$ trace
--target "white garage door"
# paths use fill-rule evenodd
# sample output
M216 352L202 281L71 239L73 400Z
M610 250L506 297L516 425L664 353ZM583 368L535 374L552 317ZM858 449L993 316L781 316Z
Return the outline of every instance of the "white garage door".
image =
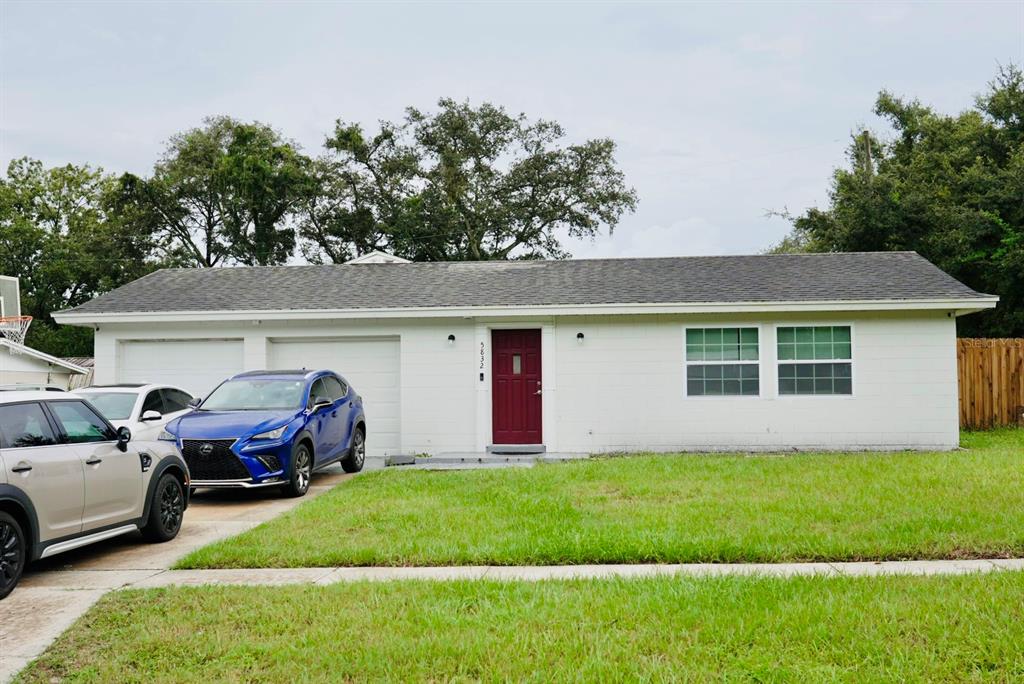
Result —
M182 387L194 395L205 396L223 380L243 370L243 344L241 340L221 339L168 339L162 340L130 340L121 342L118 375L118 382L164 383Z
M367 454L381 456L398 453L400 448L399 355L399 340L395 338L353 338L307 339L271 339L268 357L269 367L273 369L305 369L314 370L329 369L346 378L363 398L368 427Z

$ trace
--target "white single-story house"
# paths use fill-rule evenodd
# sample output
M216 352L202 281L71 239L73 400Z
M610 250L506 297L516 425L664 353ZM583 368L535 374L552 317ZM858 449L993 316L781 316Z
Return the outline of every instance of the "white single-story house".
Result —
M956 317L995 306L997 297L974 292L913 252L497 262L393 263L161 270L54 317L61 323L95 327L95 382L169 382L201 394L229 375L253 368L330 368L344 375L365 398L371 454L479 452L496 445L542 445L552 452L612 451L955 448L958 442Z

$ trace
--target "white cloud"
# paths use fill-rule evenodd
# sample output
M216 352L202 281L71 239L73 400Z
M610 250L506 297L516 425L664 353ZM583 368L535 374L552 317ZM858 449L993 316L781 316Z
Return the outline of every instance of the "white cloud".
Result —
M593 240L566 240L574 256L582 258L635 257L691 255L711 255L724 253L723 246L727 240L723 228L701 217L692 217L664 225L633 227L627 230L616 230L612 235Z

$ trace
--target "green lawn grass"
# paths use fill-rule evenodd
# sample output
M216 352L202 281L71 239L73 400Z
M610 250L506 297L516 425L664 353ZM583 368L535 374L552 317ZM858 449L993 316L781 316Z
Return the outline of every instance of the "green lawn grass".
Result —
M954 452L757 455L657 455L600 459L519 469L452 472L403 471L396 469L363 475L251 531L192 553L178 564L178 568L486 564L497 565L668 562L751 562L1024 556L1024 430L964 434L964 450Z
M863 578L686 578L528 582L399 582L269 588L190 588L119 592L106 596L19 677L24 682L367 681L852 681L1020 681L1024 676L1024 574L1000 573L990 575Z

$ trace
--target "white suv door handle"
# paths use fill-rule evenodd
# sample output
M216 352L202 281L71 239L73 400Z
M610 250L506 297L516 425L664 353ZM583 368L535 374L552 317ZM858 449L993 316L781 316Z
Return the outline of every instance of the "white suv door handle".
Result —
M31 471L33 468L31 465L23 461L11 468L11 471L15 473L19 473Z
M96 457L92 457L84 463L88 465L96 465L101 463L103 459Z

